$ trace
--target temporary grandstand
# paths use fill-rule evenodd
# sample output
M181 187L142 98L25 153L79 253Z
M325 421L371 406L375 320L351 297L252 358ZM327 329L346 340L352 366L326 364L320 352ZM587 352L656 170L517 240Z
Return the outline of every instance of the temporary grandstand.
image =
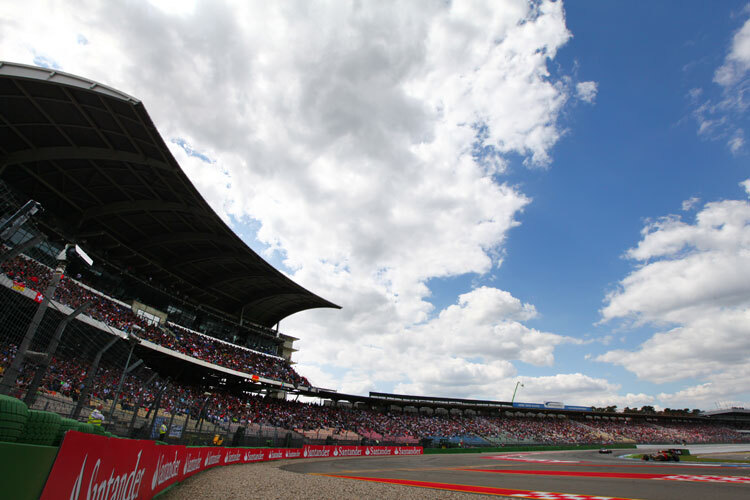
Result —
M491 446L501 444L633 442L730 442L748 439L749 421L724 415L676 416L600 413L588 407L389 394L350 395L318 387L297 373L292 362L295 338L280 331L281 320L306 309L338 306L298 285L260 258L221 221L182 172L139 100L98 83L53 70L0 62L0 348L1 392L23 398L31 406L83 420L98 404L103 406L107 428L119 435L150 437L161 422L168 423L170 442L204 443L217 433L233 437L234 444L339 442L422 443L426 445ZM297 402L299 396L317 398L317 403ZM93 266L80 257L82 251L93 259Z

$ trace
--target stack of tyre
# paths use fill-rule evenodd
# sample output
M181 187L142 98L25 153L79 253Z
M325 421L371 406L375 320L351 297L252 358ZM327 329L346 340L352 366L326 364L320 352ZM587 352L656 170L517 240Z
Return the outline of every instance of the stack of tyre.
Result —
M34 410L29 410L26 404L19 399L4 395L0 395L0 441L39 445L59 445L68 429L93 434L108 435L101 426L82 423L72 419L61 417L58 413Z
M29 411L25 403L15 398L3 395L0 395L0 441L13 442L17 442L19 437L23 434L23 431L29 416Z

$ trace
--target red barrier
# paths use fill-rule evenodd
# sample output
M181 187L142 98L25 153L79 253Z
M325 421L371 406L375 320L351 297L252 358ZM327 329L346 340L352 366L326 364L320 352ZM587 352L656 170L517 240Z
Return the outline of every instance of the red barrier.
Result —
M423 448L414 446L324 446L306 445L303 449L303 456L306 458L329 457L364 456L379 456L402 455L419 455L423 454Z
M306 446L302 449L264 449L204 447L196 448L174 445L156 445L153 441L120 439L69 431L64 439L41 496L42 500L65 498L71 500L130 500L149 499L169 486L203 470L218 466L283 459L325 457L399 455L413 455L422 454L422 447L350 446Z
M41 499L51 499L67 498L71 500L85 499L90 500L110 499L125 500L147 499L173 483L187 477L182 470L186 455L184 446L157 446L151 441L118 439L70 431L66 435L42 494Z

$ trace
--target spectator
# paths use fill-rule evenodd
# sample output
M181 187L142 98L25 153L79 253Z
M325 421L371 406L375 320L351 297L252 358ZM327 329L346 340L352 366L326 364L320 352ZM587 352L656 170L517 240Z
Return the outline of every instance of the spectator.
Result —
M97 407L92 410L88 418L87 423L99 426L101 426L104 420L104 416L101 411L102 409L102 405L98 405Z

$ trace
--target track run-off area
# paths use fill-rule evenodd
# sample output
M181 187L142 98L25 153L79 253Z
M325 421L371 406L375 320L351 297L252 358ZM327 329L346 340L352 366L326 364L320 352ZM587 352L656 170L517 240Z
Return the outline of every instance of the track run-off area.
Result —
M750 464L675 462L647 462L623 457L637 450L616 450L610 455L599 454L597 450L580 451L526 452L471 454L448 454L379 458L349 458L296 462L282 467L287 471L336 477L343 481L353 480L395 484L424 489L427 499L429 489L436 489L505 497L553 500L675 500L733 500L750 497ZM696 445L687 447L693 455L713 453L736 453L750 450L750 445ZM644 453L667 447L639 446L638 453Z

